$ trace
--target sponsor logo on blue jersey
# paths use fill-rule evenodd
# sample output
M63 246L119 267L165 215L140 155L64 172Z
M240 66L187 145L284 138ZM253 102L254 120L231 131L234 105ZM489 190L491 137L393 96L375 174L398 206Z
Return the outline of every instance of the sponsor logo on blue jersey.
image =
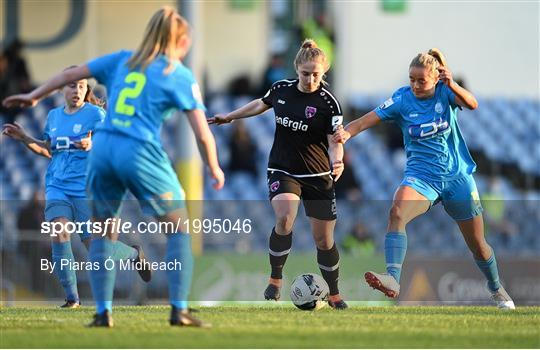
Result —
M52 137L51 140L51 149L54 151L79 150L78 149L74 144L75 142L79 142L85 136L83 135L80 136L62 136Z
M426 123L420 124L410 125L408 129L409 134L412 140L423 140L432 138L441 135L448 133L451 129L448 121L442 118L439 118L434 121Z

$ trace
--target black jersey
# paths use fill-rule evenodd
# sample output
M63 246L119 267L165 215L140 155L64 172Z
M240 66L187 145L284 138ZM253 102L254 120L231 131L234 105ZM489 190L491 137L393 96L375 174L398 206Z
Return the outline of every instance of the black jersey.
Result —
M269 159L268 170L281 170L292 175L309 176L327 175L330 171L330 163L328 153L328 135L333 133L343 121L341 106L335 97L323 86L311 93L304 93L297 88L298 80L282 80L273 84L261 101L274 108L276 127L274 140Z

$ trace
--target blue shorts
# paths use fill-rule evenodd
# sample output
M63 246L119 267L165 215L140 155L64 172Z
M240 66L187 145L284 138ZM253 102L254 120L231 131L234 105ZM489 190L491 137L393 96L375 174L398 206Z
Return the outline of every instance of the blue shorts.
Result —
M144 214L154 216L162 216L172 211L185 207L185 195L166 153L157 145L120 134L101 131L96 133L93 139L93 146L88 159L88 172L87 183L89 195L91 200L94 217L98 219L104 219L117 216L121 208L122 201L128 190L138 199Z
M89 203L86 197L76 197L67 195L61 190L54 187L47 187L45 195L46 200L45 213L45 217L46 221L51 222L58 218L63 217L72 222L86 222L90 220L91 214ZM83 229L83 232L79 232L81 242L91 237L91 235L88 231ZM84 228L85 224L81 227Z
M414 189L429 200L432 206L441 201L447 213L455 220L459 221L468 220L481 214L483 210L481 205L479 196L475 181L472 175L466 175L458 179L449 181L426 181L414 176L406 175L399 186L408 186Z

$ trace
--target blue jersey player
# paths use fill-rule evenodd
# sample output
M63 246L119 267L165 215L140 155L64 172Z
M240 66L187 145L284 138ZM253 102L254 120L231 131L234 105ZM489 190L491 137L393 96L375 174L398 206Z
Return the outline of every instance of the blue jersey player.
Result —
M487 279L492 298L498 307L505 309L515 309L514 303L500 283L496 260L492 249L485 240L481 205L477 189L472 174L476 169L476 165L470 155L457 123L457 111L461 108L475 109L478 105L475 97L468 91L458 85L453 79L444 57L438 49L433 49L425 53L418 54L412 61L409 68L410 85L399 89L379 107L347 125L335 135L335 142L344 142L349 138L383 121L393 121L402 129L407 160L404 177L395 194L388 222L388 230L385 240L385 252L387 273L381 274L369 271L365 274L366 282L372 287L379 290L389 297L395 298L399 295L401 270L407 247L406 225L416 217L426 212L430 207L438 202L442 202L446 211L457 223L477 265Z
M215 141L208 127L198 86L190 70L179 61L186 55L190 47L189 24L172 7L163 7L153 15L145 31L143 40L136 51L121 51L98 58L78 67L64 71L30 93L10 97L3 101L6 106L32 106L46 94L69 81L93 76L107 87L108 99L107 119L94 135L92 151L89 158L88 190L93 202L93 218L100 222L118 215L121 202L128 189L138 199L144 212L175 227L186 214L183 191L168 158L161 145L160 130L163 120L174 110L185 110L198 143L203 160L207 164L216 189L223 188L224 176L218 163ZM169 299L172 307L170 325L203 327L207 325L191 315L187 305L187 297L190 289L193 264L191 240L186 228L180 225L177 232L167 232L167 271L169 286ZM112 299L116 271L104 268L105 261L111 254L113 242L117 240L118 232L107 232L107 238L91 240L90 260L101 267L90 272L91 284L97 310L92 326L112 327Z
M72 222L80 222L85 223L90 220L90 209L86 196L86 180L87 158L92 145L91 134L103 120L105 116L104 110L96 104L100 101L95 98L86 79L70 82L62 88L65 104L49 111L42 141L28 135L20 124L5 124L3 133L24 143L32 152L51 159L46 174L45 195L46 201L45 218L48 222L61 223L61 231L52 236L52 260L55 272L58 276L66 295L66 302L61 307L68 308L76 308L80 306L76 274L72 263L65 264L66 260L72 262L74 258L70 242L70 235L66 228L66 224ZM139 247L130 247L120 242L116 243L112 257L116 260L127 259L137 259L142 252ZM91 236L83 224L82 231L78 233L84 245L88 248L90 244Z

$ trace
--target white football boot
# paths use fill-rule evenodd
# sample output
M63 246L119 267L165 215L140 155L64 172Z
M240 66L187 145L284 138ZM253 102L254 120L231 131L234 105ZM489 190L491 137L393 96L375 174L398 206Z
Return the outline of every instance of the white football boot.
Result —
M393 276L386 273L380 274L371 271L367 271L364 276L366 281L369 286L382 292L388 297L393 298L398 298L400 290L400 286Z
M492 292L491 297L491 298L495 303L499 309L508 310L514 310L515 306L513 301L504 288L501 286L496 292Z

